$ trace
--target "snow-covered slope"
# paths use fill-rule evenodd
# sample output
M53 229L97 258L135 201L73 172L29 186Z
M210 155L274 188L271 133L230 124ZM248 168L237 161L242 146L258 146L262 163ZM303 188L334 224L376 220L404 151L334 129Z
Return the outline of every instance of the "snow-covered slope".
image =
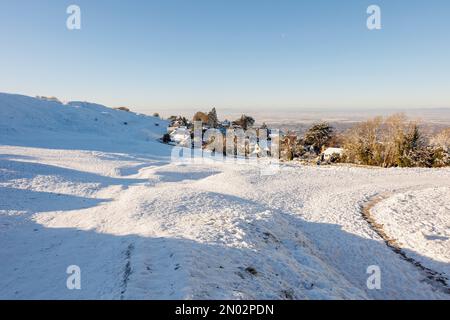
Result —
M216 162L178 165L170 161L170 148L153 140L165 130L162 120L113 110L98 105L73 103L68 106L25 97L1 94L0 103L0 298L34 299L39 298L152 299L267 299L342 299L375 298L383 299L432 298L448 299L449 295L425 281L422 273L387 247L362 217L361 206L375 194L410 188L450 187L450 169L372 169L349 167L309 167L284 164L278 174L263 177L258 170L250 166ZM68 290L66 268L74 264L81 268L81 290ZM378 265L381 270L381 290L369 290L366 284L369 265Z
M166 130L167 122L160 119L130 112L108 108L101 105L84 102L69 102L65 104L18 95L0 93L0 144L35 146L72 149L100 149L114 150L125 149L139 150L142 146L141 142L153 141L161 137Z
M382 224L385 231L390 237L396 240L402 248L407 249L410 255L415 259L427 267L444 274L450 279L450 188L447 186L404 191L394 195L380 202L372 209L372 213L376 221Z

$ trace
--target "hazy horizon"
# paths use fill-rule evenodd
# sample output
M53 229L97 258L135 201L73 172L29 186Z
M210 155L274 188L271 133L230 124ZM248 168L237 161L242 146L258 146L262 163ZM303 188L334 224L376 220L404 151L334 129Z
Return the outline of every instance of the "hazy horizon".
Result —
M301 123L305 124L317 121L324 121L346 123L352 123L362 121L375 116L386 116L397 113L403 113L410 118L433 124L444 125L450 125L450 107L443 107L437 108L433 107L423 108L373 108L369 109L359 108L343 108L338 110L326 108L310 108L284 109L275 107L271 108L248 109L242 108L222 108L213 106L199 107L188 107L179 109L173 108L136 108L129 105L125 105L133 112L149 115L157 113L163 118L167 118L171 116L182 116L191 119L196 112L201 111L206 113L215 107L220 120L234 120L239 118L243 114L247 114L255 118L256 122L260 124L264 122L278 126L287 125L287 126ZM111 108L115 108L119 105L108 105L88 98L86 99L67 100L55 95L50 95L46 96L41 94L31 95L23 93L7 92L2 93L22 95L33 97L54 97L65 103L72 101L81 101L104 105Z

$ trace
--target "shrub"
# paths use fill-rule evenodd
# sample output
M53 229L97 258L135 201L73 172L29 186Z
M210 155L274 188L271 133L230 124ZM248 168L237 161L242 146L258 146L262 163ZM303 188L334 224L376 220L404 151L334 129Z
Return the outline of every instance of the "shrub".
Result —
M128 112L132 111L128 108L126 107L118 107L114 109Z
M164 134L162 138L162 142L167 144L168 143L172 140L171 139L170 134L166 133L167 134Z

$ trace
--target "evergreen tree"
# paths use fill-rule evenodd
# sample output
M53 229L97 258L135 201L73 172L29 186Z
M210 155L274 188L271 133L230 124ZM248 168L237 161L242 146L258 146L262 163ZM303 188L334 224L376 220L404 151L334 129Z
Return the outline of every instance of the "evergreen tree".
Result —
M402 140L399 146L399 157L397 165L404 167L421 166L426 166L433 161L428 159L432 158L432 153L427 151L423 142L422 136L417 125L413 125L413 126L408 133L404 135Z
M208 114L208 125L213 128L217 128L219 123L218 124L218 120L217 113L215 107L213 107L211 111Z
M240 126L245 130L254 125L255 121L253 117L249 116L243 114L239 119L233 122L235 124Z
M334 130L328 123L324 122L318 123L313 125L306 133L304 139L306 146L312 146L317 155L320 153L323 146L324 146L332 139Z

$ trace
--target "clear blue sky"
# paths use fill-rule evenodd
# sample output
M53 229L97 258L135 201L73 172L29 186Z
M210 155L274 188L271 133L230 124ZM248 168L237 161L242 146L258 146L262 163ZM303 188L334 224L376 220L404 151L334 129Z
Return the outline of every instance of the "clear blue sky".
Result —
M450 1L446 0L341 0L291 0L161 0L157 1L73 0L0 0L0 91L36 95L53 95L66 100L87 100L114 106L126 105L140 111L161 111L169 109L198 108L206 110L210 107L252 110L273 109L279 110L366 108L450 107ZM82 14L82 28L79 32L66 30L66 7L71 4L80 5ZM369 31L366 27L366 10L369 4L378 4L382 11L382 31Z

